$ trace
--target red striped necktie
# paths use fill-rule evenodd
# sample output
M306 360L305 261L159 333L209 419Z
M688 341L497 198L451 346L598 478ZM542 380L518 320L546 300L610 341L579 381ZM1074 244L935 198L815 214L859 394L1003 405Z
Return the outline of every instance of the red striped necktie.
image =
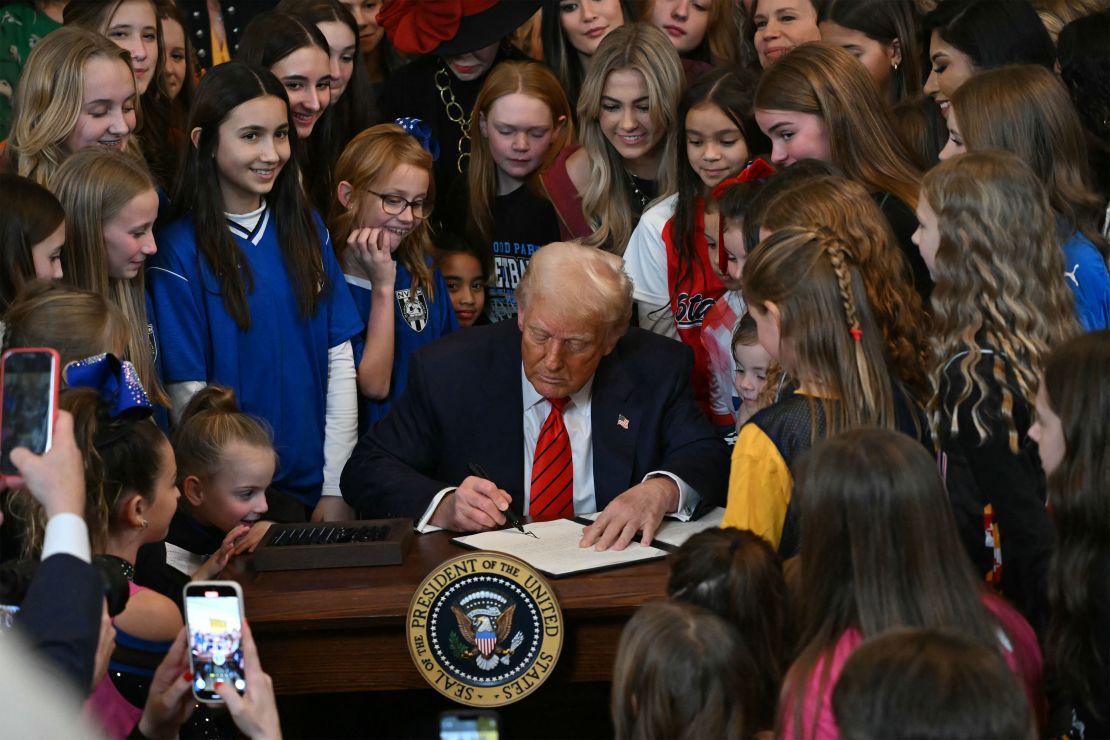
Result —
M550 412L541 428L533 460L529 510L532 521L542 521L573 517L573 469L571 447L563 417L563 411L570 399L565 397L548 399L552 407Z

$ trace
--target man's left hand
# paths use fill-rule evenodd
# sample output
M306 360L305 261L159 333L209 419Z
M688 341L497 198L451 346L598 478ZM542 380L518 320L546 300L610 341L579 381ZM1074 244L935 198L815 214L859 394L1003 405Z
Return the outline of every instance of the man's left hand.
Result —
M614 499L590 526L585 529L579 547L594 547L599 551L611 549L621 551L631 543L637 532L642 532L641 546L649 546L665 513L677 511L679 500L679 488L672 479L661 476L643 482L629 489Z

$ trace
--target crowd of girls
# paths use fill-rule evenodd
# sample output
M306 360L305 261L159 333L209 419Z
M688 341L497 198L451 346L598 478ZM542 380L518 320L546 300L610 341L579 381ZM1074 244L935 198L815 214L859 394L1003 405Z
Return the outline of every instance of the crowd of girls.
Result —
M1110 733L1108 614L1110 327L1107 87L1110 15L1075 0L488 0L284 0L267 11L214 0L14 0L0 12L0 323L4 347L54 346L67 367L61 406L72 413L85 466L92 551L117 557L133 597L116 619L119 670L96 688L91 708L111 736L126 736L142 709L149 673L180 630L180 584L212 575L259 543L271 522L350 519L338 482L356 440L404 394L412 354L445 335L516 317L515 290L536 248L566 238L621 255L634 287L636 325L686 344L694 368L690 393L733 450L723 525L692 538L674 557L666 603L647 606L628 623L614 672L612 707L616 736L838 737L839 731L889 737L943 724L953 735L1096 737ZM42 513L28 496L5 497L0 556L34 556L42 545ZM945 665L953 671L943 702L913 704L906 696L934 694ZM121 411L121 387L139 401Z

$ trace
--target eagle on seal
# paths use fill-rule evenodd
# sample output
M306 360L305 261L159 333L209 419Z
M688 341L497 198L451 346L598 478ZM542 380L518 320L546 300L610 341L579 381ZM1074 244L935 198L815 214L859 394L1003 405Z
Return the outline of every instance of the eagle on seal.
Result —
M502 662L507 662L515 647L509 649L497 647L509 637L516 604L512 603L493 619L485 614L477 615L473 618L457 605L452 605L451 609L457 620L460 632L467 643L476 648L463 653L464 658L474 657L478 666L487 670L494 667L498 662L498 655L504 656Z

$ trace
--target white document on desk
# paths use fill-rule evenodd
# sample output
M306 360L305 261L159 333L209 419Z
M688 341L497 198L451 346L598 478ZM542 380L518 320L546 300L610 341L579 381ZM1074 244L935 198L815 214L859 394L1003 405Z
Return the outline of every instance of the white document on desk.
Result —
M536 538L528 536L512 528L457 537L451 541L471 548L501 552L517 557L537 569L556 578L573 574L647 561L665 557L667 552L653 547L643 547L635 543L621 551L597 551L592 548L579 548L584 527L581 523L565 519L523 525L525 530L536 534Z
M672 551L680 546L693 535L705 530L720 527L725 511L723 507L716 507L697 520L687 521L681 521L665 517L653 538L653 544L660 543L664 548ZM599 514L587 514L578 518L591 521L595 520Z

